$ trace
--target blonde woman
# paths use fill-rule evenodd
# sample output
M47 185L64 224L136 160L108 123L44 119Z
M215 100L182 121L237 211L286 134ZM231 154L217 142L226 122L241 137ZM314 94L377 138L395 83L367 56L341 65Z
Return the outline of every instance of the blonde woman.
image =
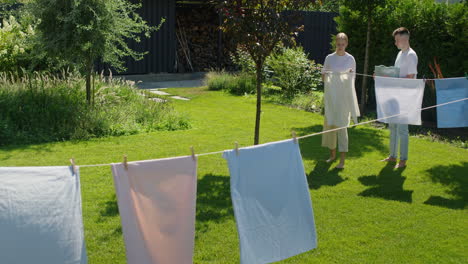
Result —
M339 33L336 37L336 51L326 57L321 75L325 85L325 93L324 98L325 110L324 131L337 128L349 126L351 116L356 124L358 115L360 115L358 106L356 93L354 87L356 64L354 57L345 51L348 45L348 36L344 33ZM340 153L340 161L336 168L343 169L345 164L345 158L348 151L348 138L347 129L345 128L339 130L323 134L322 139L322 146L330 149L330 156L327 162L332 162L336 159L337 143L338 141L338 150Z

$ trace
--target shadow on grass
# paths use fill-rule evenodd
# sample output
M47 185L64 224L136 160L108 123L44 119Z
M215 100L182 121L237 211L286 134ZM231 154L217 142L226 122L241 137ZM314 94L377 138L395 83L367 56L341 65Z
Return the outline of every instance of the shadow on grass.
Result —
M362 157L365 153L377 151L384 156L387 155L388 150L388 146L383 143L384 136L382 131L375 129L363 127L358 128L348 128L349 146L349 152L347 153L347 157ZM321 146L322 135L318 135L307 138L301 140L301 152L304 159L311 160L325 160L328 156L328 149ZM323 127L321 124L303 128L293 128L293 130L297 132L299 136L306 135L314 133L321 132Z
M370 186L370 188L365 190L358 195L366 197L382 198L388 200L398 201L410 203L412 202L412 190L403 190L404 181L407 179L401 175L406 168L394 169L395 163L387 163L385 167L380 171L378 175L363 176L358 179L362 184L366 186Z
M322 135L317 135L300 140L302 158L306 160L316 160L317 162L315 168L307 176L310 189L318 189L324 186L335 186L347 180L340 175L344 171L337 169L330 170L331 164L324 162L329 156L329 148L321 147ZM387 146L383 144L383 132L376 129L367 128L352 128L348 129L349 145L349 152L347 153L347 157L362 157L365 153L377 151L384 156L388 150ZM323 125L314 125L303 128L293 128L300 136L323 131ZM339 159L339 154L337 158Z
M118 215L119 215L119 211L118 206L117 199L115 194L113 194L111 199L101 204L100 216L103 217L114 217Z
M430 174L431 180L435 183L441 184L448 187L450 189L446 192L453 198L446 198L439 196L431 196L428 200L424 202L425 204L444 207L452 209L463 209L467 207L468 203L468 162L464 162L460 165L436 166L426 171Z
M119 215L119 211L118 206L117 199L115 194L113 194L111 198L108 200L99 204L100 206L99 216L96 222L101 223L103 223L109 221L109 220L114 218ZM98 239L101 241L108 241L113 237L118 236L122 236L122 228L120 224L116 227L115 227L111 233L105 233Z
M336 168L329 170L333 163L328 163L325 161L318 161L313 171L312 171L307 175L307 179L309 184L309 189L318 189L324 186L335 186L347 180L341 177L340 174L343 170L337 169Z
M34 154L38 154L38 155L52 152L51 148L50 143L45 143L41 144L27 144L21 145L17 144L9 145L0 145L0 153L1 155L1 151L9 152L10 151L20 150L25 151L27 151L25 150L37 152ZM10 155L3 158L2 159L2 160L6 160L12 157Z
M198 181L196 217L196 228L197 232L207 232L210 221L218 223L228 218L233 217L233 211L230 193L230 177L210 174L206 174Z

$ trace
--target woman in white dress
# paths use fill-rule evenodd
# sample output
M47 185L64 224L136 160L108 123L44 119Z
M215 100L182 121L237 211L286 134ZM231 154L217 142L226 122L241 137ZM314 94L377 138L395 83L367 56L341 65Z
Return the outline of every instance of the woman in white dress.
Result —
M323 131L341 127L345 127L349 125L350 118L351 116L356 124L359 111L356 93L354 87L356 64L354 57L345 51L348 44L348 36L344 33L339 33L336 37L336 51L326 57L322 72L322 76L325 86L324 102L325 108L325 117ZM330 156L327 162L333 162L336 158L336 149L338 140L338 150L340 153L340 163L335 167L343 170L345 163L345 158L348 151L348 138L347 129L344 128L337 131L329 132L322 135L322 146L330 149Z

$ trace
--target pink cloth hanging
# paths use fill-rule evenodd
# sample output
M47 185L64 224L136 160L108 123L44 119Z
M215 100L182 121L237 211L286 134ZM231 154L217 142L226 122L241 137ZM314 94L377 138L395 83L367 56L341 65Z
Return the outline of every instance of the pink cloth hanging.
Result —
M112 169L116 190L126 249L128 264L184 264L192 263L194 246L197 173L197 161L190 157L182 157L149 161L129 162L127 170L122 163L112 164Z

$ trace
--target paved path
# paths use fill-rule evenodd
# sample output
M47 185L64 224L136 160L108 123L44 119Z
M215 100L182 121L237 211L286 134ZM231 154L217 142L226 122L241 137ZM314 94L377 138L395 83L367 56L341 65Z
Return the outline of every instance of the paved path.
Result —
M160 96L167 97L165 96L178 100L183 100L187 101L191 99L178 96L175 96L161 90L168 88L184 88L199 87L204 85L203 78L204 80L205 73L190 73L186 74L157 74L135 75L126 75L118 76L117 78L134 81L137 87L140 89L148 90L152 93ZM150 100L157 102L165 102L166 100L159 98L151 98Z
M152 82L142 82L135 84L141 89L151 89L172 88L184 88L199 87L204 85L202 78L197 80L188 80L172 81Z

